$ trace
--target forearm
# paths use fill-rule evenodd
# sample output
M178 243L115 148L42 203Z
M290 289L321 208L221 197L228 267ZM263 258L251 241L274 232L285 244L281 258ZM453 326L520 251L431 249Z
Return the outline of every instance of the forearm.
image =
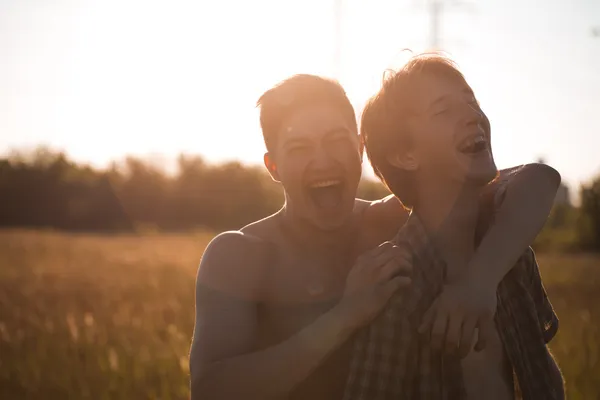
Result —
M523 167L509 178L505 196L497 212L494 223L488 230L471 262L472 267L471 272L475 274L478 279L483 279L495 287L512 268L525 249L530 246L542 228L552 208L555 196L560 183L560 175L553 168L540 164L532 164Z
M352 329L339 312L335 308L318 318L315 322L285 341L277 345L261 351L217 362L206 368L200 376L192 377L192 399L196 400L201 398L246 399L269 399L285 395L306 378L321 363L326 359L328 355L349 338Z

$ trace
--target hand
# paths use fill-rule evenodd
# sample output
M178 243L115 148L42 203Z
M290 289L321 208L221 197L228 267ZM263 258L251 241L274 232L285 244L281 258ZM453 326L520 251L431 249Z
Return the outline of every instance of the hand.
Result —
M444 350L450 353L457 352L462 359L471 351L476 328L478 328L478 340L474 348L476 352L483 350L490 339L494 329L494 317L497 305L496 290L496 285L487 285L483 279L478 279L473 275L468 275L465 279L445 286L443 291L424 315L418 332L426 334L430 333L432 348L436 350Z
M412 269L412 265L409 260L409 254L398 247L389 242L385 242L376 248L360 256L348 274L344 291L342 298L336 307L346 319L352 329L362 326L374 318L383 308L391 297L399 289L407 286L412 282L409 276Z

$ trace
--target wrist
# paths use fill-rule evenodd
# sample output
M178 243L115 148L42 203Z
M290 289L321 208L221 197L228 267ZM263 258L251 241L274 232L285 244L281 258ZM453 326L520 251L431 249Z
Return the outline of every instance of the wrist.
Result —
M328 315L332 320L342 336L346 337L351 335L358 326L356 318L353 311L349 306L349 305L341 301L333 307L328 314Z
M490 266L483 267L480 265L475 265L470 267L467 274L466 279L468 285L473 285L476 287L482 288L484 290L489 290L496 291L501 279L493 273L496 270Z

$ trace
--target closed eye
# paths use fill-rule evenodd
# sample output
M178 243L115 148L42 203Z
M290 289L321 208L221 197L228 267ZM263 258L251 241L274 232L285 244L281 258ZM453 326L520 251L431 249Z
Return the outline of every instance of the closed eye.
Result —
M291 152L298 152L306 150L308 147L309 146L300 145L302 146L298 146L288 147L288 151Z
M479 106L479 102L475 96L473 95L471 95L469 99L469 104L474 105L475 105Z

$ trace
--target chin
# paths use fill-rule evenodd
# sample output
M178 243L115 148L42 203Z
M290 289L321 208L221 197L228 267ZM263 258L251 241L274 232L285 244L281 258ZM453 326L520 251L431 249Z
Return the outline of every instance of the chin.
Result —
M469 181L476 185L480 185L483 186L488 184L493 181L496 177L498 173L497 169L494 164L493 168L491 167L485 170L480 170L471 172L467 176Z

